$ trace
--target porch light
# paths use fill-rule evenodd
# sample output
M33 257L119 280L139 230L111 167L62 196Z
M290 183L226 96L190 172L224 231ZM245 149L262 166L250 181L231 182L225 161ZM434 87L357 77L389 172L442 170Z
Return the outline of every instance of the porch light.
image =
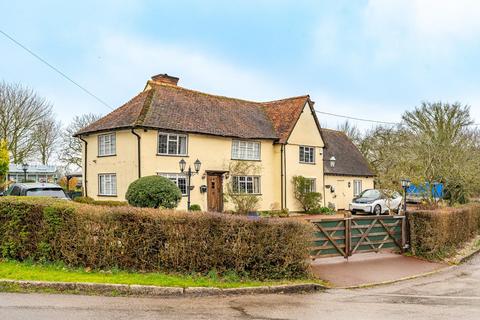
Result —
M195 172L191 170L191 165L189 165L188 170L185 170L186 166L186 162L183 158L179 161L179 165L181 173L184 173L187 179L187 210L190 211L191 197L191 190L193 190L193 186L191 184L191 177L194 175L198 174L200 170L201 164L200 160L198 158L194 163L194 168Z
M330 166L333 168L335 165L336 159L333 155L329 160L330 160Z
M28 163L23 163L22 165L22 169L24 173L24 182L28 181L27 180L27 171L29 167Z
M182 158L179 162L180 171L183 173L185 169L186 165L186 161L183 159Z
M409 179L403 179L401 180L402 188L407 188L409 187L411 183Z
M201 163L199 159L197 159L194 163L194 168L197 173L200 171Z
M407 211L407 201L406 197L407 193L407 189L409 188L411 183L409 179L404 179L406 178L402 179L401 180L401 184L404 192L403 196L404 206L403 205L404 213L408 212Z

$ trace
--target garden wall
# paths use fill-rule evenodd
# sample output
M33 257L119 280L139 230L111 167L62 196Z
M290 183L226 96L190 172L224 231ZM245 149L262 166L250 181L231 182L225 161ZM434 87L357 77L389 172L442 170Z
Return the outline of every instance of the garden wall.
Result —
M456 208L446 208L435 210L430 210L410 212L407 214L408 218L410 234L410 242L412 253L418 256L422 256L428 258L439 259L454 254L460 246L480 233L480 204L470 204Z
M221 214L165 211L127 207L117 207L95 206L64 201L22 197L5 197L0 199L0 248L2 257L16 260L61 261L70 266L103 269L117 268L135 271L154 271L188 273L206 273L212 270L219 272L233 271L240 275L258 279L298 278L307 276L309 272L308 256L312 230L308 223L299 221L270 219L250 220L244 217Z

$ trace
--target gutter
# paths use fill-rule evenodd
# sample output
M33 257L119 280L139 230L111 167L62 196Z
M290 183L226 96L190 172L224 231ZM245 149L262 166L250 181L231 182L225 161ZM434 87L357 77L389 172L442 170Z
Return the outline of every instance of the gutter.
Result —
M283 143L281 146L281 158L280 156L281 164L281 210L284 210L284 178L283 163L284 145Z
M134 130L136 129L134 128L131 129L132 134L136 136L137 138L137 152L138 170L138 178L141 178L141 139L140 135L138 135Z
M88 142L87 141L83 139L81 135L79 135L78 138L85 143L85 147L84 162L83 170L84 182L83 189L84 187L84 196L87 197L88 197L87 186L87 164L88 146Z
M287 174L286 159L286 144L284 144L283 160L284 176L284 186L285 192L284 203L284 207L287 208L287 195L286 197L287 189L287 182L286 178Z

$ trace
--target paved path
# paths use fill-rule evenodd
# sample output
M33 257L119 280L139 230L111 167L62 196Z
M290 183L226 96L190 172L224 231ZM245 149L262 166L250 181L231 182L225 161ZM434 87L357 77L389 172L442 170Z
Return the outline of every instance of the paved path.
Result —
M412 320L421 319L435 320L445 319L480 320L480 255L468 264L427 277L374 288L349 290L337 289L322 293L305 295L271 295L228 297L152 299L146 298L114 298L82 296L26 294L14 294L0 293L0 319L13 320L26 319L30 320L91 319L113 319L117 320L130 319L250 319L349 319L389 320L404 319Z
M325 258L321 258L314 261L312 267L313 271L318 278L328 281L333 287L346 287L390 281L410 277L416 275L427 273L447 267L446 265L422 260L416 258L388 252L380 252L378 253L363 253L355 254L347 260L342 257Z

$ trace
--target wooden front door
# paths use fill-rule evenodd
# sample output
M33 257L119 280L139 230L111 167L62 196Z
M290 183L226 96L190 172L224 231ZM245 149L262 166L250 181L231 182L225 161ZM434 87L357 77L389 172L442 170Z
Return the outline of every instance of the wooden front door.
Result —
M216 174L207 174L207 189L208 187L207 199L208 211L215 212L223 212L223 180L222 175Z

